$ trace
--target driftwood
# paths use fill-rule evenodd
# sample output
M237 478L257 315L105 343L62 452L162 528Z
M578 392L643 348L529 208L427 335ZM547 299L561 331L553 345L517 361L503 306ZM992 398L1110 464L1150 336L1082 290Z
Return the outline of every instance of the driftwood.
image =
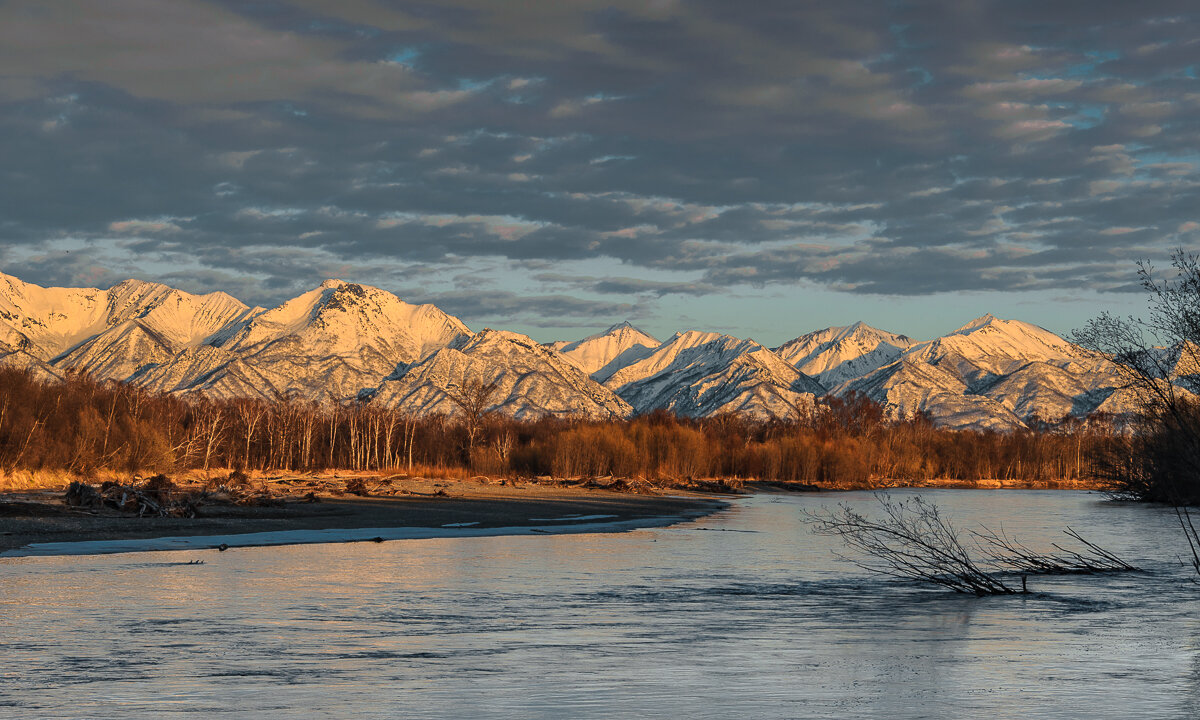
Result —
M242 478L231 477L233 485L223 484L208 490L184 492L165 475L157 475L144 481L136 478L127 484L107 480L98 487L82 482L72 482L63 494L66 505L94 509L107 508L140 517L173 517L196 518L203 504L226 505L269 506L282 505L282 499L264 490L255 490L246 483L238 482Z
M69 484L64 494L64 501L69 506L75 507L96 508L100 507L102 500L100 493L94 486L82 482L74 481Z

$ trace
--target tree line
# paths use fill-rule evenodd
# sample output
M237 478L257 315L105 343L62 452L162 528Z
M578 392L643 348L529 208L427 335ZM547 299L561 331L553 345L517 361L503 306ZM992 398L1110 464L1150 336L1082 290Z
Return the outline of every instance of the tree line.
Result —
M1106 449L1120 442L1104 422L1051 424L1009 433L939 430L925 417L888 421L879 405L863 397L825 398L802 420L758 422L732 415L690 420L659 411L628 420L596 421L550 417L522 421L481 410L488 388L465 388L455 400L461 411L453 415L416 416L363 401L331 406L282 396L272 401L244 398L223 400L150 393L141 388L76 374L60 382L42 382L23 370L0 368L0 470L61 470L84 476L100 471L151 472L228 469L306 472L333 470L570 477L591 476L639 477L652 481L692 478L732 478L857 487L881 480L916 481L929 479L1071 481L1093 474L1093 457L1107 457Z

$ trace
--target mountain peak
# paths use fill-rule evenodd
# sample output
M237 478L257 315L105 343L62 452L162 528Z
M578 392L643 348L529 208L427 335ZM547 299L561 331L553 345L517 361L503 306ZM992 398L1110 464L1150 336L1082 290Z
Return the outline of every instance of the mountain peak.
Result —
M954 331L950 334L964 334L997 322L1004 322L990 313L986 314L971 321Z
M323 281L319 287L322 289L336 289L342 287L346 283L339 279L328 279Z
M626 365L641 359L660 344L658 340L636 328L627 321L621 321L605 331L559 347L559 352L590 376L605 370L608 375Z
M896 360L902 352L915 343L908 337L875 328L862 321L846 326L830 327L803 335L775 349L776 354L794 368L816 379L826 387L835 387L846 381L871 372Z
M533 339L526 335L512 331L500 330L486 327L475 334L470 344L475 345L479 345L504 341L517 343L523 346L528 346L539 345Z

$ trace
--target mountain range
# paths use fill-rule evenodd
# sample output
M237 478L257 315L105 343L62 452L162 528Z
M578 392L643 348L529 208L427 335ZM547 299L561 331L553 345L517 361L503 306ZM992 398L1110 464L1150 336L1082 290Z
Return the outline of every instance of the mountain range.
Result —
M108 289L45 288L0 273L0 365L23 368L50 380L74 371L141 386L153 391L224 398L292 398L322 402L368 401L414 413L455 413L453 395L473 383L492 386L491 409L517 417L574 416L601 419L626 417L662 409L693 418L731 412L757 419L797 417L808 412L820 396L860 393L882 404L892 418L925 413L942 427L1011 430L1044 420L1130 412L1134 404L1115 367L1036 325L984 315L941 337L923 341L860 324L811 331L772 350L750 339L699 331L681 332L662 342L624 321L585 339L542 344L518 333L487 329L474 333L461 321L432 305L413 305L377 288L333 279L274 308L250 307L221 291L198 296L155 283L130 279Z

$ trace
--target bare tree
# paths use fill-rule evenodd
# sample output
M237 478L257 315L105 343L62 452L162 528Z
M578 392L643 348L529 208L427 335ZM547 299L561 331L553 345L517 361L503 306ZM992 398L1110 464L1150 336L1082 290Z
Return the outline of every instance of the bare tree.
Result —
M203 470L207 479L212 458L222 439L223 428L226 419L221 407L202 397L197 404L195 427L203 447Z
M1174 277L1160 278L1148 261L1138 262L1138 279L1148 294L1149 315L1145 319L1137 317L1120 318L1105 312L1072 334L1073 341L1116 364L1141 406L1131 433L1110 453L1100 458L1096 470L1114 495L1143 501L1164 502L1174 507L1190 548L1190 564L1200 575L1200 536L1187 508L1200 502L1200 355L1200 258L1179 248L1171 257Z
M469 458L476 445L476 441L486 416L491 408L493 397L498 389L498 381L485 382L480 378L469 378L464 375L460 383L449 385L444 391L449 399L458 407L467 436L467 453Z
M1062 532L1083 547L1076 549L1069 548L1056 543L1051 544L1055 552L1042 553L1034 551L1008 535L1002 530L997 532L983 526L978 530L971 531L984 555L997 567L1024 574L1091 574L1107 572L1133 572L1141 570L1084 538L1079 533L1068 527Z
M257 426L265 414L265 409L262 403L255 399L247 398L239 398L234 401L233 405L235 413L241 422L244 433L244 443L243 466L246 470L250 470L251 443L256 432Z

